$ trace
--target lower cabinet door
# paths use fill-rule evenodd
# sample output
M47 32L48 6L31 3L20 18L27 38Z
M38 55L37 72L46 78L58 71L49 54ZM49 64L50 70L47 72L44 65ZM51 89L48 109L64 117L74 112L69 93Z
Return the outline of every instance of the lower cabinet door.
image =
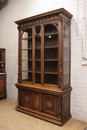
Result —
M22 98L21 96L22 101L21 105L28 108L33 108L33 92L25 90L23 91L22 92Z
M37 111L41 111L41 94L37 93L37 92L30 91L28 90L29 91L25 90L20 91L19 89L19 95L21 99L21 104L20 102L21 106L22 106L32 109L36 110Z
M42 111L49 114L57 115L57 97L52 95L44 94L42 94Z

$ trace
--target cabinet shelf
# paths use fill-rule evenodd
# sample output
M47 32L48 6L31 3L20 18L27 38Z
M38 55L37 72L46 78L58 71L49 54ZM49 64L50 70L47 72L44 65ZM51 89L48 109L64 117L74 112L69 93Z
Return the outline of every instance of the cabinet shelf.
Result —
M0 60L0 64L5 64L5 62L1 61Z
M41 59L35 59L35 61L41 61Z
M44 72L44 74L53 75L58 75L58 72Z
M35 71L35 73L41 74L41 72L39 71Z
M44 59L44 61L50 61L48 62L54 61L58 61L58 59Z
M56 49L60 46L55 46L51 45L53 46L48 45L50 46L45 46L44 49ZM27 48L29 49L23 49L21 50L26 51L31 50L32 52L32 48ZM38 50L42 48L41 47L37 47L34 49ZM67 49L67 47L64 48Z
M44 72L44 74L53 75L58 75L58 72ZM21 71L23 72L27 72L32 73L32 71L24 70ZM39 71L35 71L35 73L41 74L41 72Z
M44 49L57 49L59 47L57 46L46 46L48 47L44 47Z
M28 59L30 60L21 60L24 61L30 61L31 63L32 59Z
M32 71L26 70L22 70L22 72L27 72L32 73Z
M26 51L31 50L32 52L32 48L27 48L29 49L22 49L22 51Z
M54 32L50 33L45 33L44 36L56 35L58 35L58 32Z
M27 40L32 39L32 36L26 38L22 38L22 40Z
M35 48L36 50L41 49L41 47L37 47Z
M30 61L32 61L32 59L27 60Z

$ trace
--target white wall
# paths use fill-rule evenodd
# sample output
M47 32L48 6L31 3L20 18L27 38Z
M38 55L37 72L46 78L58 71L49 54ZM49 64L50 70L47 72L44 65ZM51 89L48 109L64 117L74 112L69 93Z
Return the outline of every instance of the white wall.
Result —
M85 121L87 121L87 76L87 66L83 66L81 65L82 61L82 37L83 31L82 33L84 7L83 2L85 1L81 0L56 0L14 0L10 0L8 5L2 10L0 12L0 47L6 48L6 61L7 81L7 88L8 98L17 98L17 90L15 86L16 81L17 83L18 63L18 33L16 23L15 25L14 21L31 16L45 12L63 7L74 15L73 16L71 23L71 85L73 89L72 91L71 100L71 110L73 118L79 119ZM87 3L86 2L85 7L87 7ZM86 11L86 16L87 14L87 9ZM86 30L87 32L87 27Z

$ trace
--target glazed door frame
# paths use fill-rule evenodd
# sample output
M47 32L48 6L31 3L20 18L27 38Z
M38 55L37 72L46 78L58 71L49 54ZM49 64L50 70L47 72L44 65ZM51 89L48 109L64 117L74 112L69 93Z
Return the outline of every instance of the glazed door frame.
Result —
M19 30L19 45L18 49L19 47L19 51L18 66L19 66L18 69L19 67L18 72L18 76L19 74L18 82L22 82L22 30L26 30L28 28L32 28L32 40L33 38L32 42L32 46L33 44L32 49L33 52L32 57L32 63L33 61L32 68L33 68L32 71L32 83L35 83L35 27L39 25L41 26L41 85L44 85L44 26L48 24L53 24L53 26L56 22L58 25L58 49L59 47L58 52L58 87L63 88L63 59L64 61L63 54L63 31L64 33L63 27L63 25L64 27L63 22L69 23L67 24L71 24L69 22L61 20L55 20L55 21L43 23L44 24L38 24L33 26L33 27L31 26L18 28ZM70 76L70 69L69 70L69 78ZM69 80L69 85L70 83L70 78ZM69 66L70 68L70 63L69 62ZM70 47L69 48L70 50Z

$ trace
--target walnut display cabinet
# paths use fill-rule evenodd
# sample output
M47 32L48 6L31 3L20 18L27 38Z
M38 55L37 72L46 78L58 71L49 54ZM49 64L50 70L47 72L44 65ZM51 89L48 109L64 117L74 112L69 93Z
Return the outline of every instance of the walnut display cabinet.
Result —
M19 36L19 56L18 67L19 65L18 74L18 82L16 85L18 89L18 105L16 109L21 112L37 117L42 119L59 125L63 125L65 122L71 118L70 109L70 94L71 90L70 81L70 23L72 16L69 12L62 8L57 10L56 10L42 14L32 17L20 20L15 22L18 26Z
M5 65L5 49L1 48L0 49L0 99L2 99L6 98L6 78Z

